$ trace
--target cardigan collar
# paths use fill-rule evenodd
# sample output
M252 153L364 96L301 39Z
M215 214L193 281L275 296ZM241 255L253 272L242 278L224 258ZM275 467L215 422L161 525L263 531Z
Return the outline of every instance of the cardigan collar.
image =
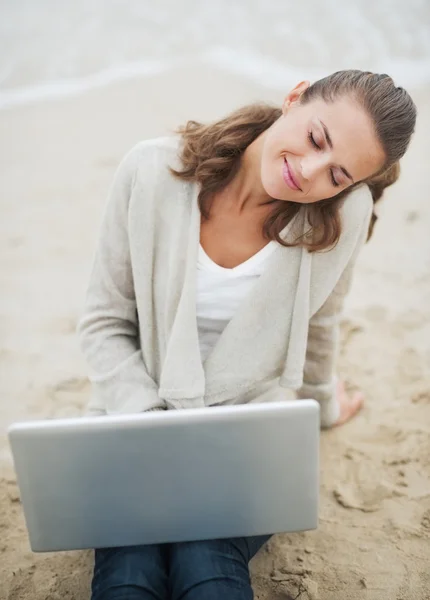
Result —
M205 406L204 396L216 395L219 401L231 395L232 381L224 381L223 374L227 371L235 373L235 361L243 366L243 356L249 354L249 375L252 380L252 360L264 359L264 351L259 343L259 331L248 325L256 311L262 316L261 329L270 328L275 336L279 336L285 350L284 365L280 381L282 386L296 389L301 386L306 350L307 331L309 319L309 297L312 255L304 248L286 248L280 245L270 257L266 271L262 274L219 338L204 364L201 360L196 315L196 289L198 249L200 240L200 212L198 204L199 185L184 185L182 193L191 194L188 244L186 250L186 268L180 298L168 342L160 379L159 395L168 402L180 408ZM294 225L302 232L306 231L307 213L303 209L282 232L285 236ZM282 323L272 322L278 314L283 314ZM237 386L246 385L243 380L245 374L241 372L242 377ZM193 349L185 354L183 348Z

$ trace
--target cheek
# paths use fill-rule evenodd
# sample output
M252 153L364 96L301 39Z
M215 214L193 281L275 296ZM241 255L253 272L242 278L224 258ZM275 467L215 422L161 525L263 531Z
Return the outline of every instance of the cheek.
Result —
M279 165L282 165L283 156L288 150L286 139L289 139L285 134L285 127L283 127L277 123L276 126L269 130L262 149L261 160L261 173L267 178L274 171L279 170Z
M263 153L261 162L260 173L260 177L262 186L267 195L273 198L281 198L285 190L283 189L282 176L282 161L283 159L278 156L277 158L270 154L265 154Z
M293 139L290 128L284 116L271 127L267 133L265 143L268 153L272 155L272 157L279 156L280 153L285 150L289 140Z

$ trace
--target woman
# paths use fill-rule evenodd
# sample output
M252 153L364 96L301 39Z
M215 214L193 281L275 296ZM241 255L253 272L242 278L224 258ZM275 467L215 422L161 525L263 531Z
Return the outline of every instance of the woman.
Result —
M119 167L110 193L90 282L85 311L79 329L83 351L90 365L94 394L90 407L92 414L151 411L279 399L284 389L296 390L297 397L319 400L322 428L343 423L357 412L362 402L361 393L350 397L335 376L339 316L357 256L373 225L373 204L398 176L398 162L406 150L415 126L416 110L410 96L387 76L357 71L341 71L312 84L303 81L288 94L281 109L257 105L241 109L220 122L205 126L191 121L180 132L180 136L141 143L128 154ZM96 550L92 600L135 599L252 599L247 562L268 539L260 537Z

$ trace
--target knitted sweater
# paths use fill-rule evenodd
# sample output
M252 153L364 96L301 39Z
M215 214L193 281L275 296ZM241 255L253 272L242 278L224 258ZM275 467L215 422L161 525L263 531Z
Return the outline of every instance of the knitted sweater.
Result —
M178 138L172 137L140 142L121 162L110 191L93 264L84 310L78 326L81 347L89 366L93 392L90 409L108 414L146 411L151 409L197 407L239 402L260 385L276 380L281 388L296 390L298 398L315 398L320 404L321 426L330 426L337 418L339 409L335 397L335 369L342 302L350 284L354 263L367 235L372 206L371 194L365 185L350 192L341 207L342 233L338 244L330 251L311 253L302 248L278 246L252 291L225 329L207 359L201 363L196 318L196 274L200 229L200 213L197 200L200 185L181 180L171 175L167 166L179 167ZM308 229L306 205L281 234L288 240Z

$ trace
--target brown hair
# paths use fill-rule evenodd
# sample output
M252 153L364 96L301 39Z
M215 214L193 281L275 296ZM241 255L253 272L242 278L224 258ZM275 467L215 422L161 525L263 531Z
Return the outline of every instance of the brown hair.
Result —
M415 127L416 108L408 93L402 87L396 87L389 76L354 70L337 72L316 82L307 88L300 98L300 103L305 104L317 98L323 98L327 103L347 94L361 105L372 119L376 135L384 151L386 159L382 169L364 182L358 182L333 197L306 205L311 230L293 242L288 242L280 237L281 231L302 208L303 204L290 201L275 202L274 207L264 223L263 232L267 239L275 240L285 246L304 246L311 252L324 250L336 245L341 233L340 205L343 199L353 188L366 182L369 187L375 204L380 199L385 188L395 182L399 175L399 159L404 155ZM183 142L180 155L183 168L179 170L170 169L173 174L185 180L199 182L201 186L198 200L202 218L209 219L212 197L224 188L235 176L240 168L241 158L247 147L261 134L275 123L282 114L281 109L264 104L255 104L241 108L219 121L206 125L191 120L178 130ZM377 217L374 211L369 230L369 238Z

